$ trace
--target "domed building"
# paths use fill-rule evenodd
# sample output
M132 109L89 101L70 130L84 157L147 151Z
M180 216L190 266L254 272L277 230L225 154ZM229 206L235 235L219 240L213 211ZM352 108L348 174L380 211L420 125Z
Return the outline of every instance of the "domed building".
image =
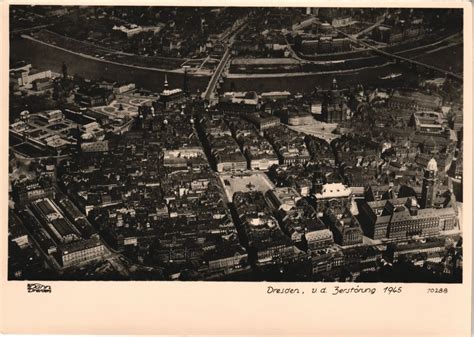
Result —
M332 88L326 95L323 100L322 107L322 118L325 122L330 123L338 123L346 120L346 118L348 107L343 96L338 88L337 80L334 77L332 84Z

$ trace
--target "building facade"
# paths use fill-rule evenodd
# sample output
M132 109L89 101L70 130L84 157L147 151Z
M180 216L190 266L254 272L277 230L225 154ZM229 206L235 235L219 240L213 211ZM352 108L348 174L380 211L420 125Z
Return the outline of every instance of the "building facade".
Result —
M67 244L58 246L58 251L60 255L60 262L64 268L72 267L76 267L82 265L98 260L102 259L106 251L104 246L99 239L95 238L91 238L91 239L74 242Z
M420 208L415 197L409 197L407 198L399 198L369 202L367 202L360 208L361 216L361 222L366 236L375 239L405 239L415 237L425 237L439 234L440 230L449 230L454 228L457 224L457 217L456 210L451 206L444 208Z

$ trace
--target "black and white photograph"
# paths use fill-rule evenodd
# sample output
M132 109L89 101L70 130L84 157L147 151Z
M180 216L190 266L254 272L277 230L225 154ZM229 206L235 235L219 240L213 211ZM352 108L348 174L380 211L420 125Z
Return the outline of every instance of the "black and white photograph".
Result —
M303 282L404 283L461 284L463 280L463 209L470 212L470 202L463 208L464 8L162 6L82 5L9 5L8 166L8 281L31 281L29 291L48 291L48 281L205 281L272 282L265 292L280 292L277 282Z

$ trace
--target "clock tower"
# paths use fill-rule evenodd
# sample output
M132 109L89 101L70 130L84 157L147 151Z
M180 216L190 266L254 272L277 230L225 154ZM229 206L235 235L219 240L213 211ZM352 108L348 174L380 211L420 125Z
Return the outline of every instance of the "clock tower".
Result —
M436 183L438 169L436 160L433 157L428 163L426 169L425 167L422 187L421 208L431 208L434 206L435 192L435 181Z

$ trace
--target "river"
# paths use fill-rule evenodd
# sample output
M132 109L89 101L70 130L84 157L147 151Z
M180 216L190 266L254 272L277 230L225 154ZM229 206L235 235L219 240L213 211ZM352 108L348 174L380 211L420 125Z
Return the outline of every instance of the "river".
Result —
M41 69L50 69L56 72L61 72L63 61L67 64L69 75L79 75L83 77L97 80L102 79L121 82L134 82L138 86L149 90L158 91L162 91L164 80L164 72L157 70L150 70L115 64L84 57L26 39L17 38L10 41L10 47L11 59L28 61L33 67ZM188 76L187 86L190 92L194 92L205 89L210 78L206 76L199 77L195 76ZM184 78L183 74L167 72L168 81L171 88L183 87Z
M140 87L154 91L162 91L164 79L164 71L140 69L125 65L113 64L80 56L26 39L17 38L10 40L10 48L11 58L24 60L30 62L34 67L42 69L49 69L60 73L63 61L67 64L70 75L76 74L84 77L98 80L103 79L111 81L128 82L134 82ZM241 91L254 90L258 92L269 91L288 90L292 92L311 92L316 86L325 89L329 88L333 78L337 78L340 87L354 86L357 82L372 87L390 87L405 86L415 83L417 79L412 68L398 64L389 64L375 68L370 68L347 73L327 74L318 73L307 75L261 78L227 78L223 84L223 89ZM460 72L462 68L462 45L449 48L416 57L420 61L435 65L446 70L451 66L453 71ZM209 80L209 76L194 76L188 75L187 84L189 92L204 91ZM168 73L168 79L171 88L183 88L184 75L177 73ZM391 73L401 73L402 76L392 79L384 80L379 78Z

